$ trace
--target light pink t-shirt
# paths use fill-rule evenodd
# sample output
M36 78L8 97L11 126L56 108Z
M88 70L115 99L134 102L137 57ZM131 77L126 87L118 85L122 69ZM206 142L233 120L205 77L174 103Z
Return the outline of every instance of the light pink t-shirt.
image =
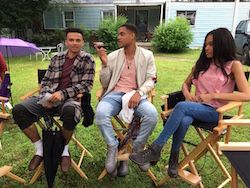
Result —
M199 96L200 94L215 93L232 93L234 90L235 84L235 80L230 79L230 77L227 78L222 72L220 68L219 68L213 64L212 63L206 72L202 71L199 74L198 79L192 79L192 82L196 89L195 96ZM224 105L229 103L229 101L213 99L213 100L206 102L210 105L216 108L218 108ZM234 61L232 61L225 64L225 70L228 75L231 73L231 69L233 62Z
M125 61L125 65L124 67L120 78L113 90L113 91L118 92L122 92L127 93L133 90L137 90L138 86L137 84L136 71L134 59L131 60L133 61L126 61L126 58Z

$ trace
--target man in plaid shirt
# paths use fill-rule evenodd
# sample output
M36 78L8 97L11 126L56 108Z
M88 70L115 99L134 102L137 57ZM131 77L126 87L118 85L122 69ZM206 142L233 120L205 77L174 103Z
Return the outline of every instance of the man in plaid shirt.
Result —
M36 121L42 116L44 117L47 127L51 127L51 115L46 114L59 113L60 117L63 121L62 135L66 140L60 163L61 169L63 172L67 172L71 164L71 158L68 151L68 145L75 127L82 117L81 103L77 97L77 95L85 92L89 93L93 86L95 71L95 64L93 56L81 50L81 49L84 44L82 30L75 28L68 28L66 31L66 38L65 43L68 48L69 49L56 55L51 59L49 66L41 83L41 91L39 96L28 98L15 106L12 111L14 120L27 137L32 141L36 149L36 153L29 165L29 170L33 170L37 168L43 159L43 145L34 123ZM44 96L49 94L50 96L46 102L47 103L40 104L38 103Z

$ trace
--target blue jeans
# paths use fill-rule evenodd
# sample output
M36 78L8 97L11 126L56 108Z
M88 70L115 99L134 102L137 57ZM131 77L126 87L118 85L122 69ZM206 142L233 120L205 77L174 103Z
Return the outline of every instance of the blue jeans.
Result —
M104 138L107 145L117 147L119 143L117 139L115 138L112 125L110 120L112 116L116 115L120 112L122 105L122 96L125 94L121 92L111 92L108 94L98 103L95 115L95 120L101 133ZM141 99L138 106L134 109L134 115L137 116L142 117L142 121L140 129L136 139L134 140L133 145L133 146L135 150L138 146L146 143L148 138L151 134L157 123L158 119L157 111L154 106L154 105L150 103L147 99Z
M178 152L180 148L186 133L188 129L190 124L192 123L194 119L199 121L206 122L217 122L219 119L219 113L215 111L218 109L204 104L193 102L182 101L182 102L177 103L177 105L175 106L173 111L165 124L164 128L163 130L155 141L154 143L157 145L163 146L168 140L173 134L172 151L174 152Z

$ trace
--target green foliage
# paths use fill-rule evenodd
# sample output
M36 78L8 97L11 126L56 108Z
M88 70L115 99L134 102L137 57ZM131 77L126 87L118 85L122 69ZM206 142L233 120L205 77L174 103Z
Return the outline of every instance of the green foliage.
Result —
M117 17L117 21L116 23L113 17L108 17L104 19L102 23L99 24L99 30L97 30L97 34L96 32L99 41L103 42L106 49L111 51L115 50L119 48L117 43L118 31L121 25L122 25L127 22L127 18L124 16L122 15Z
M59 43L64 41L65 39L65 34L64 30L57 29L57 30L54 31L56 32L50 33L48 34L42 31L41 31L38 33L34 34L33 38L33 42L38 46L55 46Z
M90 30L89 30L84 26L86 25L82 25L79 27L83 32L83 38L84 42L89 42L90 34Z
M35 1L31 0L1 0L0 3L0 29L3 28L9 28L12 30L21 29L25 28L27 23L29 23L33 20L37 20L41 18L42 16L43 11L47 8L49 4L49 0L39 0Z
M180 52L184 50L187 46L187 45L191 43L193 39L193 34L189 25L189 21L184 18L176 17L176 20L174 20L170 19L169 23L165 24L161 24L155 28L152 41L152 44L162 51L169 52Z

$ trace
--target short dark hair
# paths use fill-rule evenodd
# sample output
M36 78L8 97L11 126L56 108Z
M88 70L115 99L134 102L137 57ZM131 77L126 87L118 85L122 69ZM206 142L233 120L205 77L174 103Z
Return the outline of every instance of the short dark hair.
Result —
M71 32L73 32L80 33L82 36L83 38L83 31L79 28L69 28L65 29L66 36L67 38L67 34Z
M138 31L137 27L133 24L129 23L124 23L126 24L121 25L121 27L125 27L129 30L134 33L137 38L138 32Z

